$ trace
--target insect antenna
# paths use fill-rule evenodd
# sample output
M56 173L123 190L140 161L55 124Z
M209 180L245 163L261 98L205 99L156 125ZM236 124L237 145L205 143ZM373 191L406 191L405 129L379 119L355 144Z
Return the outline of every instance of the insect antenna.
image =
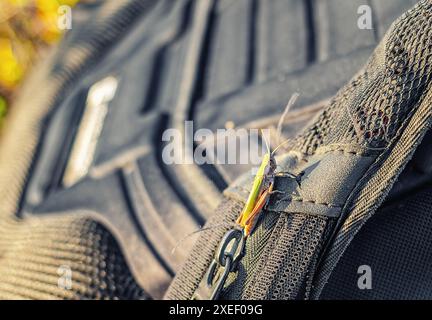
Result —
M276 131L276 137L278 144L271 154L272 155L274 155L279 148L292 140L289 139L285 140L286 141L281 142L282 132L282 127L283 123L291 108L294 104L299 96L299 93L295 92L291 97L283 113L278 122L277 128Z
M281 144L282 128L283 123L291 108L294 104L299 96L299 93L295 92L291 97L287 104L283 113L278 122L277 127L276 134L278 146L282 145Z

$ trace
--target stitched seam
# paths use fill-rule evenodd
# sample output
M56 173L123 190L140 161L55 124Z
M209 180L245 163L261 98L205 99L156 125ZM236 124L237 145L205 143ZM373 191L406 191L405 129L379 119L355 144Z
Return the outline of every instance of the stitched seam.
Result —
M330 203L314 201L315 200L299 199L295 199L285 200L281 199L280 202L287 201L294 202L311 203L313 204L326 206L332 208L342 208L342 206L335 205Z
M324 155L329 153L333 153L340 152L345 154L349 154L359 156L365 157L374 156L374 153L368 155L367 150L359 151L352 151L348 146L346 147L342 147L337 145L333 146L329 145L330 146L323 146L318 149L314 152L310 154L306 154L301 152L301 158L298 159L301 160L308 162L308 158L318 155ZM330 150L323 151L319 150L324 148L328 148ZM380 154L377 152L375 152L375 156Z

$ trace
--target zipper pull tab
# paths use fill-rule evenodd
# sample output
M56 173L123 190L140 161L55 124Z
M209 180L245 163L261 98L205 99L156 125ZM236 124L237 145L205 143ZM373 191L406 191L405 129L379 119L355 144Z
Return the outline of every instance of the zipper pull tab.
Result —
M220 243L213 259L206 273L201 281L192 298L194 300L217 300L224 286L229 273L236 271L239 260L244 256L244 251L246 239L243 230L235 228L230 230L225 234Z

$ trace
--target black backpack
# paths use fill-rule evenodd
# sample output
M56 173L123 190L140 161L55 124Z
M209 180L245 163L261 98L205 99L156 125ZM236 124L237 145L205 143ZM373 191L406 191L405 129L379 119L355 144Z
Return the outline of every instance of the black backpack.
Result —
M0 298L28 298L213 299L408 299L431 298L430 206L429 161L430 83L432 7L430 1L421 1L390 25L416 1L373 1L373 29L358 30L358 3L349 1L275 1L241 0L230 1L148 0L80 4L74 12L74 25L61 44L39 67L23 88L8 119L0 145ZM276 177L273 192L251 235L232 256L219 248L224 235L237 239L231 225L241 212L251 184L250 165L197 164L167 164L162 160L164 130L174 128L184 133L185 121L193 121L194 128L274 128L287 101L295 91L301 94L283 124L283 135L291 141L277 160L281 170L301 176L300 183L288 176Z

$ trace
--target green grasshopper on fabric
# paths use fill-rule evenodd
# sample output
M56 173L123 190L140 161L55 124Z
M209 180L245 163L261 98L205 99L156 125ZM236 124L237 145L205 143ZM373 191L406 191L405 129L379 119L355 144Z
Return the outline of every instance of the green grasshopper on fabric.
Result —
M245 238L250 235L262 210L267 203L270 195L273 191L274 180L276 175L277 164L274 155L279 148L289 140L280 143L271 153L268 143L263 134L263 138L267 147L267 152L263 158L260 166L255 176L252 187L245 205L241 213L236 222L243 230ZM290 108L294 103L298 96L296 92L291 98L278 124L277 131L279 137L281 133L281 129L283 121ZM299 177L289 173L286 174L295 179L299 183Z

